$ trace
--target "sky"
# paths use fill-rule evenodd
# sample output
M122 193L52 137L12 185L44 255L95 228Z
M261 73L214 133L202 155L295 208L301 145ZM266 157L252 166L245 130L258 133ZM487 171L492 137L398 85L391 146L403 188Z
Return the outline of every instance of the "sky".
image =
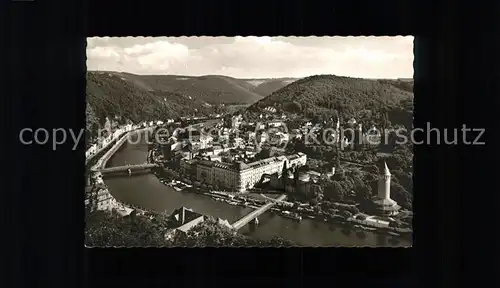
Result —
M184 75L188 76L223 75L238 78L260 78L303 77L322 74L330 74L360 78L413 78L413 36L382 37L238 37L119 37L87 38L87 70L113 71L147 75Z

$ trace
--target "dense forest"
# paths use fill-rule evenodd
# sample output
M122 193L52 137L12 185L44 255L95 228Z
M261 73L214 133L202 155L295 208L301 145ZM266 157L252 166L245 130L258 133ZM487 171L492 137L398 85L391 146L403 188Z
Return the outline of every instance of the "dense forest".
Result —
M367 123L374 119L382 119L386 113L392 123L408 126L412 124L413 102L413 82L400 80L374 80L344 77L332 75L317 75L298 80L275 92L254 104L247 109L250 113L260 113L264 107L273 106L280 112L291 114L296 114L307 117L332 118L341 117L345 119L353 117Z
M87 87L86 91L87 97L86 120L88 133L100 126L104 124L106 117L113 119L117 118L123 123L130 121L134 123L151 120L160 120L193 114L207 114L213 112L213 108L205 102L190 98L179 94L162 91L152 91L123 79L115 74L104 72L87 72Z
M289 83L288 79L260 79L256 80L248 79L238 79L226 76L217 75L197 76L159 75L137 75L128 73L110 72L111 74L116 75L141 88L148 91L159 91L176 93L184 96L189 97L215 105L226 104L236 105L241 104L251 104L259 100L273 92L285 86Z

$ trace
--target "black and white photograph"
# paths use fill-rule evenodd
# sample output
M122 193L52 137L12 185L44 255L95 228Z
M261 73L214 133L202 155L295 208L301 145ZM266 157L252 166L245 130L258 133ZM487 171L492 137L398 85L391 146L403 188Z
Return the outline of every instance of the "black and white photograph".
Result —
M85 247L411 247L413 239L413 163L414 159L413 98L413 37L236 37L101 37L87 38L86 106Z

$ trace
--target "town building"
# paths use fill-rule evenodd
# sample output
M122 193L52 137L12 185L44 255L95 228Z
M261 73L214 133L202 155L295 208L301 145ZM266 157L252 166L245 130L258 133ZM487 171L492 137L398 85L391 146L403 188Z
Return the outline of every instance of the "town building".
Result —
M182 174L192 175L196 175L196 165L197 161L195 160L181 159L180 162L180 170Z
M286 156L272 157L249 163L239 161L232 163L228 163L202 160L197 162L197 180L208 185L214 185L240 192L243 192L254 187L258 183L262 180L262 177L265 173L270 175L276 173L281 174L283 167L286 162L286 167L299 167L305 165L307 158L305 154L300 152L297 154Z
M271 113L275 113L277 110L277 109L271 106L268 106L264 108L264 111Z
M237 116L233 116L231 120L232 120L231 127L234 129L238 129L242 123L243 119L242 115L235 115Z
M295 170L295 172L290 171L293 169L287 169L287 174L281 176L277 173L270 175L265 175L265 182L269 183L271 188L276 190L283 189L286 193L291 194L300 194L306 196L310 196L312 189L311 190L312 185L318 182L320 177L323 174L311 170L307 171L303 171ZM326 175L333 175L334 171L326 173Z
M106 210L110 210L117 205L116 199L111 195L108 189L105 185L100 172L98 172L91 175L91 185L86 188L85 199L84 203L86 208L91 212L96 211Z
M277 128L281 126L283 126L283 124L284 124L282 120L272 120L274 121L270 121L266 124L268 124L268 127Z
M174 228L165 234L165 238L171 239L177 235L175 234L180 234L181 237L186 235L192 228L206 220L206 216L202 214L196 212L191 209L185 207L181 207L181 208L174 210L171 215L169 220ZM218 218L218 223L227 227L230 228L231 226L228 221Z

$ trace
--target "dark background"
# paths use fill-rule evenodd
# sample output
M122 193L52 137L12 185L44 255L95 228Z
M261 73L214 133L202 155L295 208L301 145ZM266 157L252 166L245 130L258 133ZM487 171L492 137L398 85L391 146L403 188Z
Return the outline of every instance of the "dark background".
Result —
M284 1L248 2L238 1L90 1L36 0L32 2L2 1L1 58L1 158L5 171L0 173L2 261L6 270L0 287L148 287L168 281L162 287L178 285L194 287L233 285L237 287L247 286L302 287L349 285L368 287L454 287L465 284L465 278L478 287L495 287L493 256L496 242L498 181L496 177L498 153L496 153L498 120L494 111L498 108L498 40L499 31L493 2L375 1L312 2ZM467 127L486 127L485 146L417 146L415 153L415 237L414 248L350 248L269 249L261 248L223 249L84 249L83 216L84 159L83 142L78 151L71 151L72 142L53 152L50 146L22 146L17 137L22 128L62 128L80 130L85 124L85 36L179 36L183 35L243 36L312 35L415 35L415 127L424 127L427 122L438 128Z

